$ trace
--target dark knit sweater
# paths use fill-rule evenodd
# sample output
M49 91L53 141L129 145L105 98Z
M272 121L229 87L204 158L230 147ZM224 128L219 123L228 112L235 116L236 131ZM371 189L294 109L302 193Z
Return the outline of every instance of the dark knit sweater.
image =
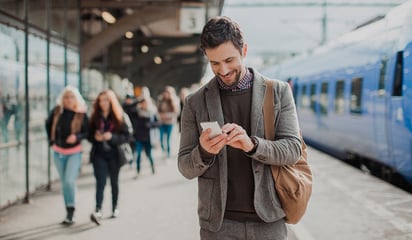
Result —
M260 219L255 212L254 203L254 180L251 163L252 160L241 150L227 146L228 174L228 188L225 214L225 218L240 221L260 221ZM229 90L221 90L220 93L224 118L224 123L235 123L243 127L250 136L250 119L252 88L251 88L237 92L233 92Z

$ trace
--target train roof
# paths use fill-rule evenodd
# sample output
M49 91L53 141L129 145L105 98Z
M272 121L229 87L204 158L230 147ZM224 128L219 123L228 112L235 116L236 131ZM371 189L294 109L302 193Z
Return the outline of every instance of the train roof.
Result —
M346 48L368 39L372 36L386 36L386 31L389 31L393 29L398 29L398 31L391 31L392 36L388 36L390 38L398 38L398 49L403 49L408 43L412 42L412 0L410 0L392 9L383 17L378 17L370 21L339 37L321 46L314 49L309 53L303 53L291 59L289 59L272 69L267 69L267 73L272 76L276 76L280 78L285 78L292 77L288 74L295 72L299 72L298 69L306 69L304 75L309 74L317 68L322 66L323 62L306 61L306 58L320 56L332 52L336 49ZM334 63L328 62L323 63L329 65ZM396 32L396 36L392 35Z
M370 36L379 32L385 31L389 29L398 28L405 28L412 25L412 0L410 0L392 9L384 16L378 16L364 23L357 27L352 31L346 33L340 37L327 43L326 45L317 48L312 52L316 53L317 51L321 52L329 50L332 48L344 46L360 41Z

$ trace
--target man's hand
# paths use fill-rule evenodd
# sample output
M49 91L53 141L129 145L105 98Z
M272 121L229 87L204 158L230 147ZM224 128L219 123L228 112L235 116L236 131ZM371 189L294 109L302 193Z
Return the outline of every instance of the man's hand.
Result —
M251 139L248 135L246 131L240 126L236 124L232 123L228 123L223 126L222 129L223 134L221 135L226 135L226 144L234 148L240 149L244 151L244 152L248 152L252 150L254 146L254 144Z
M227 135L225 134L221 134L213 138L209 139L209 134L211 133L211 129L209 127L208 129L204 130L200 136L199 139L200 144L203 149L209 153L217 155L226 144L226 139Z

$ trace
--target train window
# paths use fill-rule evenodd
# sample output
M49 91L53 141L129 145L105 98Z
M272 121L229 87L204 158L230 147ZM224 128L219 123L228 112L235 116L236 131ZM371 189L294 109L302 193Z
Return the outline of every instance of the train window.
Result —
M392 96L402 96L403 75L403 52L401 51L397 53L397 58L396 62L393 86L393 89Z
M315 83L314 83L310 85L310 107L315 114L316 112L316 85Z
M328 84L327 82L323 82L321 86L320 103L320 111L322 115L327 115L328 111Z
M335 100L334 104L335 108L335 113L338 114L343 114L344 112L344 86L345 82L342 80L338 80L336 83L335 96Z
M386 57L384 57L381 62L380 74L379 78L378 89L378 95L383 96L385 92L385 76L387 64L388 58Z
M362 110L361 106L362 102L361 103L362 92L362 88L363 78L354 78L353 80L352 78L351 94L350 105L350 109L351 113L361 114Z
M301 91L301 97L299 99L299 107L303 109L307 109L309 105L309 100L307 92L307 85L303 85Z

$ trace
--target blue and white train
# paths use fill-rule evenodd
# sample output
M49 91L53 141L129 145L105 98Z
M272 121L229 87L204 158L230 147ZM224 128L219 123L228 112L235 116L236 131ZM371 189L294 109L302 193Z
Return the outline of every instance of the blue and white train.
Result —
M294 84L294 93L297 106L299 119L305 140L312 145L344 159L350 160L360 166L365 166L374 174L389 180L400 179L412 184L412 0L392 9L383 17L350 32L305 56L298 57L262 72L270 77L286 80L290 79Z

